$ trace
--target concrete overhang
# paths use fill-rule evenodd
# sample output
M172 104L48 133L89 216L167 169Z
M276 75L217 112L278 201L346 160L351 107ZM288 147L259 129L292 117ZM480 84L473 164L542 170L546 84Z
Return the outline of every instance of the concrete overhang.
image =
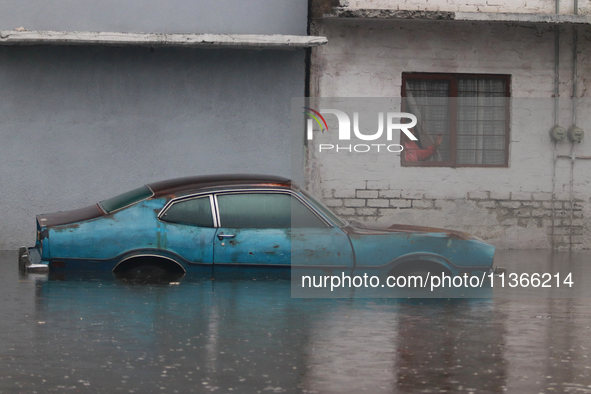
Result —
M508 13L464 12L440 11L394 10L392 9L360 9L334 8L331 13L325 14L319 19L345 19L349 18L356 19L393 20L455 21L474 22L500 22L523 23L546 24L566 24L591 25L591 16L585 15L561 14Z
M143 33L103 32L76 32L54 31L25 31L11 30L9 31L0 31L0 45L98 45L121 46L167 46L233 48L278 49L295 49L319 46L327 43L327 38L318 36L278 35L232 34L177 34Z

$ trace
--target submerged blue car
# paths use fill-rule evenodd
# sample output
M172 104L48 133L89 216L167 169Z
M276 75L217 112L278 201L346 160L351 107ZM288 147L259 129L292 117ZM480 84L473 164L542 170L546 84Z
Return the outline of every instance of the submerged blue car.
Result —
M209 275L218 269L240 270L244 267L255 268L305 268L325 273L366 273L371 275L430 274L444 273L451 275L488 273L492 268L494 247L464 232L406 225L372 226L343 221L304 190L283 177L255 175L217 175L181 178L152 183L82 209L37 216L37 239L34 247L19 249L19 264L22 271L108 271L117 274L152 269L181 274L195 272Z

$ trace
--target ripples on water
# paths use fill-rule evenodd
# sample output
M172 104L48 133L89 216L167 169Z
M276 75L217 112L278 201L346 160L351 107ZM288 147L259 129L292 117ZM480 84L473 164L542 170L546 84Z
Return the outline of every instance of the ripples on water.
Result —
M252 392L367 393L465 391L508 392L591 392L591 306L587 298L456 299L291 299L290 280L257 278L183 279L158 283L140 283L116 278L78 275L40 279L18 276L14 252L1 252L0 392L182 392ZM505 252L502 256L521 270L541 262L548 265L548 252L520 252ZM588 261L591 254L579 254L576 258Z

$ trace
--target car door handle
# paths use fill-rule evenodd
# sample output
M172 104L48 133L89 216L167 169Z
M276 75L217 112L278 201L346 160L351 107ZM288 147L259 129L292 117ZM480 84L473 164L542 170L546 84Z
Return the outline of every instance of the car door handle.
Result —
M220 241L227 238L228 239L233 238L237 235L233 234L226 234L220 233L222 234L218 234L218 238Z

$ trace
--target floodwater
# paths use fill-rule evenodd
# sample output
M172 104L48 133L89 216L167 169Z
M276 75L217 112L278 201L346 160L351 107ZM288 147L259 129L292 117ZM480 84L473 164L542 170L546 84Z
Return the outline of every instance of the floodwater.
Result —
M181 279L179 283L137 284L109 277L68 276L53 278L18 275L16 252L0 252L0 393L94 392L117 393L300 393L533 392L591 393L591 300L583 297L496 297L485 299L397 299L393 298L315 299L291 298L290 280L257 278ZM507 251L499 254L505 265L534 272L536 268L558 260L578 266L591 263L591 253L553 253L542 251ZM574 280L583 282L579 274Z

